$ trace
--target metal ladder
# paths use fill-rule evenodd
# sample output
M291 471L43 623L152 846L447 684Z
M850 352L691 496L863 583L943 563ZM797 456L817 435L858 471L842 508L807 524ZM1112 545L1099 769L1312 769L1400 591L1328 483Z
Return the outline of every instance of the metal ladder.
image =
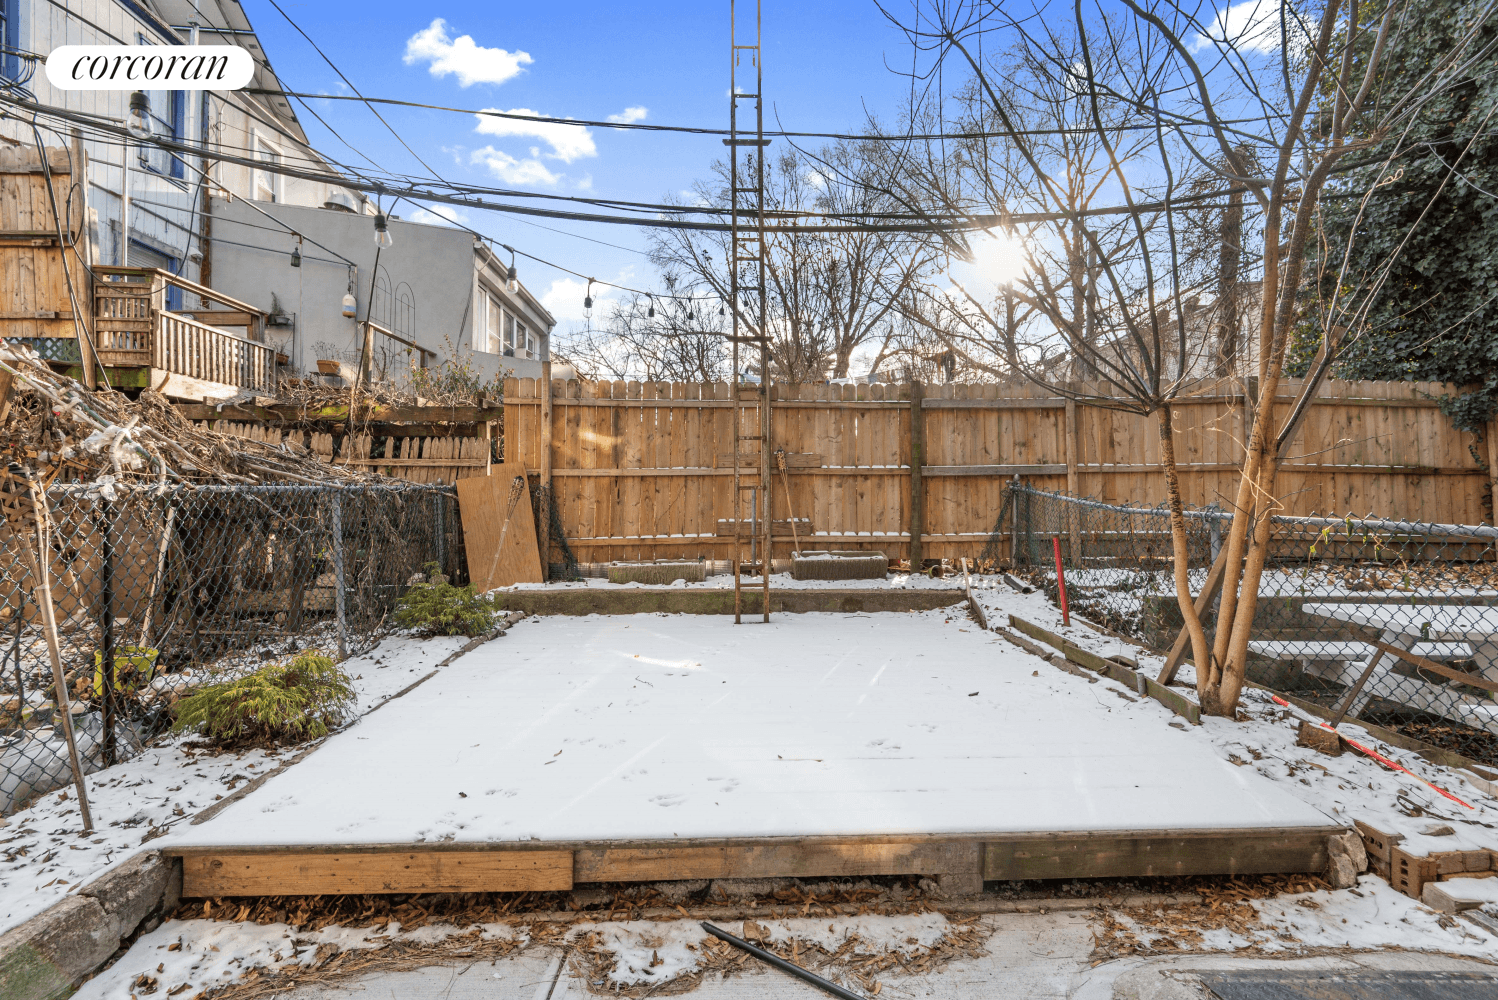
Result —
M733 378L733 510L733 557L735 623L742 623L742 585L744 546L746 538L761 579L763 620L769 622L772 518L771 483L771 400L769 340L766 332L764 152L769 143L763 135L761 0L753 0L753 44L740 44L739 1L731 0L730 136L723 141L730 149L731 242L728 254ZM740 344L759 349L759 385L752 389L742 382ZM754 80L753 93L739 93L740 59L749 54ZM740 101L754 102L753 132L741 128L739 119ZM758 476L746 483L745 472L754 471L744 463L757 455ZM744 518L744 496L749 492L753 499L750 521ZM752 455L740 447L751 442L759 443ZM740 149L753 150L741 165ZM751 304L747 312L743 298L747 292ZM751 224L746 226L744 216L751 216Z

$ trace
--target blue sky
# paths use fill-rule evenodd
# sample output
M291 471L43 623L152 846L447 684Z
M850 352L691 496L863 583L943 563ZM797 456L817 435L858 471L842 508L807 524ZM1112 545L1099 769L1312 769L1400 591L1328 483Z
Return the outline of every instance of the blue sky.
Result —
M624 113L651 123L727 127L729 30L728 3L655 3L497 4L454 0L415 6L377 0L281 1L284 8L364 94L472 108L526 109L549 116L601 120ZM587 141L572 127L548 137L480 134L472 117L384 107L381 112L428 164L447 180L647 201L686 190L724 151L720 138L589 129ZM858 130L867 109L893 116L906 83L885 67L911 58L903 39L870 0L770 1L764 11L767 128L774 113L788 130ZM464 221L481 232L589 275L651 288L653 276L638 228L535 220L555 232L502 215L464 211ZM337 76L268 2L245 0L245 7L284 85L301 92L347 93ZM331 101L317 103L318 112L351 143L388 169L420 174L420 166L361 104ZM521 277L562 318L581 317L582 289L557 271L521 259ZM362 162L299 108L303 125L319 149L336 158ZM412 218L412 206L402 203L396 214ZM631 249L618 249L578 238L584 236Z

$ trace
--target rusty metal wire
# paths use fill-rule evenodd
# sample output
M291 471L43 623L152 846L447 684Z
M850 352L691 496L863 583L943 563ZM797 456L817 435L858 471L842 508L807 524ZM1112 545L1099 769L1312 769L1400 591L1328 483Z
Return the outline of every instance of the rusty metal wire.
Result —
M1439 524L1373 517L1285 517L1274 517L1250 640L1249 680L1333 708L1348 707L1349 717L1380 725L1498 767L1498 528L1486 525ZM1168 513L1165 508L1109 504L1014 483L1009 488L985 558L1010 551L1014 570L1057 597L1053 539L1059 539L1071 611L1165 653L1184 624L1175 593ZM1213 507L1186 511L1191 588L1199 594L1231 528L1233 514ZM1416 664L1379 649L1379 641L1423 659ZM1210 638L1216 629L1215 602L1204 620Z
M62 656L80 752L90 772L128 758L171 725L176 700L196 688L233 679L300 650L317 649L342 657L371 648L400 596L435 562L456 583L467 579L455 491L451 487L390 483L216 485L93 483L54 484L45 491L51 524L49 560ZM70 780L66 750L58 730L49 658L30 568L20 546L35 547L35 537L12 527L0 540L0 733L0 811L8 814Z

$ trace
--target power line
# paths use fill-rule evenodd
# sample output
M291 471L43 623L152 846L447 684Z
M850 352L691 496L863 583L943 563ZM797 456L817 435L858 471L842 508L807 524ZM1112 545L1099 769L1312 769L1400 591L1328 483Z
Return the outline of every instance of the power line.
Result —
M649 123L588 120L502 112L494 109L469 109L396 99L367 97L360 95L334 95L251 88L244 91L253 94L283 94L303 101L314 100L351 101L496 118L541 124L710 136L728 136L731 130L703 127L662 125ZM911 133L907 134L765 131L765 137L804 138L882 142L923 141L1090 134L1097 131L1091 127L991 130L975 130L946 133ZM1152 121L1111 127L1109 131L1152 130L1156 127ZM1224 124L1256 122L1262 118L1227 120ZM1180 124L1201 124L1194 121Z
M432 189L429 182L412 179L402 186L351 180L332 174L303 170L291 166L214 153L188 143L153 136L143 141L171 151L203 156L283 175L417 201L428 201L482 210L575 221L655 228L726 232L733 228L726 222L701 222L661 215L724 214L730 210L693 206L659 206L655 217L608 215L485 201L478 195L529 196L525 193L475 186L443 185L456 194ZM916 217L909 223L799 224L801 218L838 218L830 213L800 212L773 215L772 232L804 234L855 233L928 234L987 230L1006 223L1026 224L1161 211L1168 208L1215 207L1207 203L1231 193L1231 188L1173 198L1168 206L1162 201L1070 211L983 214ZM109 120L0 95L1 101L123 138L128 132ZM848 218L880 218L876 213Z

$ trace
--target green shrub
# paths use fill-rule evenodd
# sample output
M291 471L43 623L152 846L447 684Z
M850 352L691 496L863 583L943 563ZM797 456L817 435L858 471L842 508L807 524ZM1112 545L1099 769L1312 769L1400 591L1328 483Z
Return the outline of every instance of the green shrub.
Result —
M224 745L269 742L298 742L320 738L345 721L357 700L348 676L331 658L319 652L309 650L286 662L264 667L240 679L198 690L180 700L174 730L179 731L202 728L203 734Z
M435 562L427 565L429 581L414 585L399 601L393 615L394 622L401 627L415 630L422 635L453 635L478 636L492 630L498 612L491 599L476 594L472 585L461 587L454 586L438 572Z

